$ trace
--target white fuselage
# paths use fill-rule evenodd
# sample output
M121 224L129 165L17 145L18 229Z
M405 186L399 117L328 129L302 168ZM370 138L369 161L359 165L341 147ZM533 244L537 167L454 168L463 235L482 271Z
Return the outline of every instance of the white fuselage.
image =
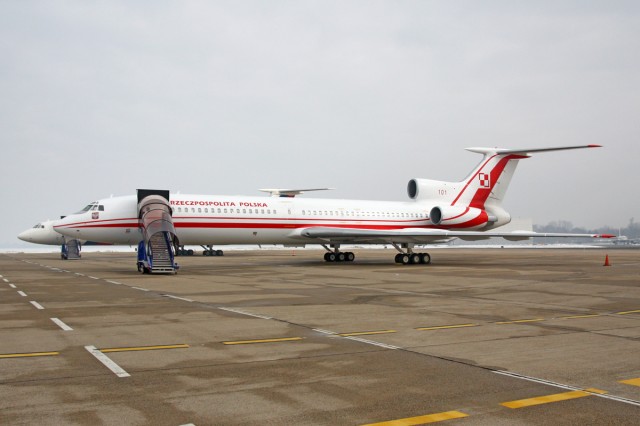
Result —
M221 196L170 194L170 202L173 212L173 222L181 245L268 244L305 244L304 238L300 234L300 230L312 227L324 227L375 230L398 230L410 228L443 228L476 229L486 227L487 223L470 211L455 218L449 224L436 227L429 219L429 211L436 204L426 201L415 201L399 202L328 199L234 196ZM139 226L136 195L99 200L102 211L94 210L70 215L56 223L55 230L66 236L86 240L117 244L136 244L143 238Z

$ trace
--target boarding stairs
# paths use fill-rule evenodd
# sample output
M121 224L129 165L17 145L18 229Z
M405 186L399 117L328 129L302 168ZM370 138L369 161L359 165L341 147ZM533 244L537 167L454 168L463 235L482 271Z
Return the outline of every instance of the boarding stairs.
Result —
M80 241L76 239L72 239L68 240L64 239L61 249L61 258L64 260L74 260L82 258L80 252L81 250L81 245Z
M177 273L178 266L174 259L178 242L171 214L172 214L167 191L138 190L138 199L139 222L143 238L138 247L138 270L143 273Z

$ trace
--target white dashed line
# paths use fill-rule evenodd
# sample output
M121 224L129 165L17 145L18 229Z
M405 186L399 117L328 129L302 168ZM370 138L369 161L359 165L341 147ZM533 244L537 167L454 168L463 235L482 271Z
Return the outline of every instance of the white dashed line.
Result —
M119 377L123 378L124 377L130 377L130 374L128 373L119 366L104 354L98 350L95 346L91 345L89 346L85 346L85 349L103 364Z
M18 294L21 296L25 297L28 295L22 291L18 291Z
M165 294L164 294L161 296L168 297L174 299L176 299L188 302L193 302L193 300L176 296Z
M396 350L401 348L395 346L382 343L369 340L361 338L350 336L344 338L356 341L360 342L381 347L388 349Z
M79 273L75 273L75 275L80 276L86 276L83 274Z
M67 331L72 331L74 330L62 321L57 318L50 318L55 324L59 326L62 330Z
M10 287L14 289L18 288L13 284L9 284Z
M244 315L245 315L257 318L265 319L269 320L274 318L266 316L251 313L237 309L231 308L220 307L219 309Z
M147 289L133 286L130 288L135 289L148 292L149 290Z
M107 280L107 282L117 285L121 285L121 283L115 281L109 280Z
M336 332L320 329L313 329L313 331L319 332L323 334L332 335L336 335L339 333L334 333Z
M9 280L5 278L3 278L3 280L5 283L9 283Z
M100 279L100 278L92 276L88 276L88 278L96 280Z
M31 304L38 309L42 310L45 309L44 307L37 302L35 301L30 301Z

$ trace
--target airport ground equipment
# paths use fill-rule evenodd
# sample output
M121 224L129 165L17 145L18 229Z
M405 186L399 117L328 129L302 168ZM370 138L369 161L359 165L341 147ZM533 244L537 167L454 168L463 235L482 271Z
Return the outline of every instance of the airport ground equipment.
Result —
M81 242L77 239L67 239L65 238L61 246L61 259L66 260L75 260L81 258Z
M143 239L139 242L137 267L141 273L177 273L178 267L175 261L175 255L178 243L172 217L172 212L169 201L169 191L151 190L142 190L138 189L138 216Z

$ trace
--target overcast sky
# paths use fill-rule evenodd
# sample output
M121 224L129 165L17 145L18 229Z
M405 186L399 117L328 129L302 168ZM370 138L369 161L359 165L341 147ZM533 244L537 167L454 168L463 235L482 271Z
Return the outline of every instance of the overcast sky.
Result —
M191 1L1 1L0 6L0 76L1 210L0 247L26 246L15 235L39 221L76 211L91 201L113 195L133 194L137 188L168 189L185 193L260 195L258 187L336 187L329 197L405 201L407 180L416 177L449 180L462 180L481 158L463 149L472 146L527 148L562 145L603 144L601 149L540 154L520 163L504 203L513 217L531 217L536 225L562 219L584 227L625 226L633 216L640 221L640 7L639 1Z

